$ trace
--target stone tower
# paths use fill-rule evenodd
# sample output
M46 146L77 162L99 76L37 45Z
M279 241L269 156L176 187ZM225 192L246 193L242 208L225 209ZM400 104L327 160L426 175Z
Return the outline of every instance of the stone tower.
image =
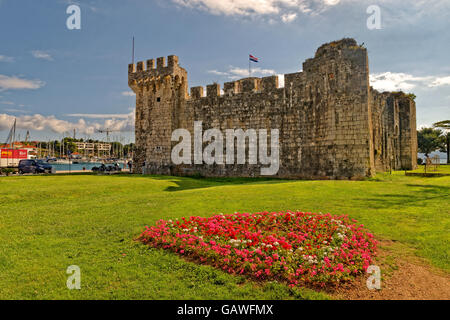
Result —
M167 167L170 165L171 143L171 132L180 126L179 119L183 112L183 102L187 97L187 71L179 66L177 56L172 55L167 58L167 65L164 57L157 58L156 65L156 69L154 59L129 65L129 85L136 95L136 104L140 107L136 109L135 131L136 147L134 159L134 168L141 168L145 165L150 169L153 167ZM146 159L152 159L148 162Z

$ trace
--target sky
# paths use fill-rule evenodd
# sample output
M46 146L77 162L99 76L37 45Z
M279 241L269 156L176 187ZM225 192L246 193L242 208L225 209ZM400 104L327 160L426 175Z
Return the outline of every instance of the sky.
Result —
M135 36L135 60L139 61L174 54L179 56L181 66L187 69L190 87L243 78L248 75L248 53L261 59L253 68L253 76L281 75L300 71L304 60L313 57L316 50L321 44L347 37L354 38L368 49L372 86L379 90L412 92L416 95L418 127L431 126L434 122L450 119L450 0L444 0L171 0L0 0L0 143L5 141L15 118L17 118L17 132L23 140L28 129L32 140L60 139L64 136L73 136L74 128L77 138L92 138L105 139L105 135L96 131L107 128L112 129L111 138L127 143L133 141L135 97L127 85L127 66L132 60L132 37ZM68 29L67 22L73 13L66 10L73 4L80 8L80 29ZM373 22L373 6L379 9L379 28L368 27L368 20Z

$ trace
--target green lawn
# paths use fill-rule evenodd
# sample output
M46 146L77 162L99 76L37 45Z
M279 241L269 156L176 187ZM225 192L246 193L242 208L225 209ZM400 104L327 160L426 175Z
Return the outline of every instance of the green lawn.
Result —
M450 165L440 165L436 167L430 166L432 167L427 168L427 172L430 173L441 173L450 174ZM416 170L410 172L419 173L424 173L425 171L425 167L424 165L420 165Z
M450 214L450 177L432 178L406 177L402 171L391 175L382 174L367 181L298 181L243 179L193 179L189 178L130 175L103 176L85 175L1 177L0 185L0 299L261 299L310 299L327 298L324 294L305 289L294 290L281 283L256 283L241 277L232 276L210 267L187 262L172 253L151 249L133 241L146 224L151 224L158 220L194 215L208 216L217 213L294 210L347 214L363 223L380 238L391 239L404 246L406 252L413 252L446 272L450 272L449 254ZM82 290L67 290L66 285L66 268L71 265L78 265L81 269Z

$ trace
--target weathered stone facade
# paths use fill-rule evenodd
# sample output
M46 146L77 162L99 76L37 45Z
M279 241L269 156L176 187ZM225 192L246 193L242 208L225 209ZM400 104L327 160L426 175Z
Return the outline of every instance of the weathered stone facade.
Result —
M278 88L278 77L251 78L225 83L222 94L218 84L207 85L205 97L202 87L194 87L188 92L187 71L178 65L178 57L169 55L167 66L164 58L158 58L156 68L154 59L129 65L129 85L136 94L136 150L134 160L136 172L140 172L145 164L148 173L175 175L234 176L260 176L260 166L252 164L174 165L171 161L171 149L177 142L170 141L173 130L183 128L193 131L194 121L202 121L204 130L215 128L222 130L229 129L280 129L280 168L276 176L286 178L337 179L359 179L371 176L377 171L385 171L389 169L412 169L416 168L417 144L415 102L403 93L380 93L370 87L367 50L352 39L345 39L320 46L314 57L303 62L303 72L285 74L285 88Z

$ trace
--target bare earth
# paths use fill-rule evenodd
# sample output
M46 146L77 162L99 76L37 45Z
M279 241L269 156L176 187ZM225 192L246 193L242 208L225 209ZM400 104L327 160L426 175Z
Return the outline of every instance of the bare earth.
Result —
M442 271L436 270L418 259L408 258L397 258L395 262L398 267L398 270L393 270L387 275L383 275L383 270L387 266L380 265L382 275L381 290L369 290L366 285L366 281L368 276L358 279L355 283L344 288L340 288L330 294L338 299L353 300L450 300L450 276ZM380 249L377 261L381 261L388 253Z

